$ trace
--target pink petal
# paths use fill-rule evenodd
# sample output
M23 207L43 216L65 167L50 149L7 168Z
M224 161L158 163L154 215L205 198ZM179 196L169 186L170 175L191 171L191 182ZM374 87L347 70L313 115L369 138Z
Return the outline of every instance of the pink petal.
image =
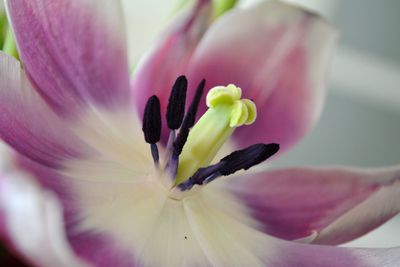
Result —
M30 178L17 174L1 174L0 179L0 209L4 217L6 232L5 238L10 241L11 245L25 258L30 262L36 266L51 267L57 266L62 267L69 267L73 266L80 267L87 267L89 266L75 255L71 249L66 239L62 215L62 209L56 197L51 193L42 189Z
M128 103L129 95L129 87L128 68L121 9L118 1L96 0L13 0L6 3L18 45L20 55L26 71L40 93L53 109L62 114L70 114L77 110L90 104L113 107Z
M278 1L262 1L247 9L233 11L223 16L212 25L205 35L196 49L189 66L190 80L195 82L203 78L207 79L207 87L232 83L242 88L244 97L254 100L258 108L258 117L255 124L249 127L242 127L236 131L234 136L238 146L243 148L256 142L279 143L282 149L286 149L300 139L314 124L320 113L325 94L324 88L326 71L336 36L335 30L325 21L318 16L300 8Z
M19 152L24 155L36 161L48 166L57 167L63 160L81 155L87 151L87 147L80 142L71 132L67 126L60 120L33 89L25 74L21 69L20 63L12 57L0 52L0 137Z
M249 211L260 224L260 229L269 234L277 237L290 240L303 239L302 241L323 244L340 244L354 239L366 233L382 224L400 212L400 166L391 168L373 169L369 170L335 168L327 169L306 169L296 168L261 172L238 177L225 183L248 207Z
M203 35L208 25L211 14L211 1L207 0L198 0L194 8L179 18L165 34L161 40L157 41L155 47L152 48L139 64L137 72L133 75L132 87L138 112L143 113L145 104L147 100L150 96L155 94L160 98L161 106L161 111L165 114L168 98L173 84L178 76L187 73L187 65L200 39Z

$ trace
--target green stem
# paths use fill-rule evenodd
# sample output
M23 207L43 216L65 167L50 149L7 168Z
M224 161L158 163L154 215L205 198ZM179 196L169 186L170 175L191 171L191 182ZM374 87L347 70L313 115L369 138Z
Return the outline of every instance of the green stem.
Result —
M15 57L15 58L19 59L19 55L17 50L12 31L10 27L8 27L2 49L4 52Z
M0 10L0 48L4 47L3 46L3 45L7 30L8 27L7 18L4 13Z
M237 4L238 0L213 0L214 14L214 19L220 16L231 9Z

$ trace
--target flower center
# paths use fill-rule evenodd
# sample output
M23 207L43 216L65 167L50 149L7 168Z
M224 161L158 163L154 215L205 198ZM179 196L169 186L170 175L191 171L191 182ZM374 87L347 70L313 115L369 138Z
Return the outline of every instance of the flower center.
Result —
M228 175L242 169L247 169L267 159L278 151L280 145L274 144L256 144L241 150L236 151L225 157L213 165L209 165L222 146L239 126L252 124L257 116L256 106L254 102L248 99L241 99L242 92L240 88L232 84L212 88L207 94L206 101L208 109L195 125L195 119L197 110L205 85L204 79L200 84L185 116L185 103L187 87L187 79L183 76L179 76L172 89L167 108L167 125L171 131L162 165L159 161L159 156L157 144L161 138L161 126L160 103L156 96L150 97L146 105L143 120L143 130L146 142L150 144L152 154L157 171L161 173L160 177L168 177L167 187L187 191L194 186L207 184L218 177Z

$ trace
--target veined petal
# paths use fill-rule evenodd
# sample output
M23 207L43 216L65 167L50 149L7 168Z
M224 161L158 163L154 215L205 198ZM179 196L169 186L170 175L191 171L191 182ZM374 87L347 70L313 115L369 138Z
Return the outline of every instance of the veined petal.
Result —
M77 163L81 165L87 163L91 164L96 162L101 164L92 164L93 168L98 168L104 165L99 162L104 161L107 165L107 161L116 162L123 164L127 167L135 171L133 172L146 173L153 168L153 163L148 145L145 141L141 127L141 123L133 107L128 109L116 111L109 111L105 109L88 110L80 115L70 126L74 133L86 144L98 151L99 157L88 158L84 159L85 163L80 158L78 162L71 162L65 163L68 165Z
M303 169L299 168L277 170L248 174L235 178L224 184L241 199L248 206L249 212L259 223L259 229L271 235L288 240L304 239L301 241L322 244L339 244L349 241L366 233L382 224L400 212L400 167L367 170L352 168Z
M268 266L267 262L277 253L276 248L271 238L259 232L250 226L241 222L245 218L238 218L243 216L237 206L231 206L231 210L225 210L220 207L215 207L214 203L207 198L207 194L200 194L184 200L186 213L193 232L193 236L199 243L205 254L210 261L212 266L230 266L234 267L247 266L257 267ZM236 218L231 216L231 211L237 211ZM222 197L218 200L225 202L230 200ZM230 203L224 207L229 207Z
M280 1L263 1L246 9L235 9L223 16L212 25L202 39L192 57L189 67L189 80L196 81L202 78L206 78L208 87L233 83L243 89L243 97L251 99L257 104L258 116L256 122L250 127L242 127L235 132L234 139L239 147L245 147L257 142L272 143L279 143L283 150L292 145L308 131L313 125L320 113L325 94L324 85L325 74L332 50L336 35L336 31L325 21L318 16L300 8Z
M56 197L51 193L42 189L30 178L17 174L1 174L0 179L0 208L1 212L4 217L4 224L6 231L6 236L4 236L19 253L33 264L37 266L50 267L58 266L63 267L89 267L89 265L76 256L71 249L66 239L62 214L62 209ZM29 226L27 229L27 222L29 222Z
M21 69L20 63L12 57L0 52L0 137L20 153L38 162L47 166L56 167L60 165L63 160L70 159L88 152L89 150L69 129L53 112L33 89L25 74Z
M165 115L165 112L171 88L177 77L187 73L187 67L193 53L199 41L203 35L210 21L212 13L212 4L210 0L198 0L196 5L190 10L179 17L156 44L140 62L133 77L132 84L133 93L135 98L136 105L140 113L143 113L146 101L151 96L155 94L160 98L161 110ZM201 79L195 81L197 84Z
M6 2L9 15L15 34L20 55L26 71L36 88L50 106L60 114L70 115L83 107L98 105L106 108L125 106L129 101L129 83L127 57L121 9L118 1L98 0L13 0Z

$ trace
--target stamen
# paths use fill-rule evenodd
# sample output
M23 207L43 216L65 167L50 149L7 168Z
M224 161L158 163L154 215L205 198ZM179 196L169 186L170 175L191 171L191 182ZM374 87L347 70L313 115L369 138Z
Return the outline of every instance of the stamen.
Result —
M197 88L188 111L183 120L183 122L180 128L179 133L174 140L172 147L172 153L171 157L168 162L166 167L170 171L171 177L175 177L177 172L179 161L179 156L181 153L184 145L188 137L190 128L194 125L197 111L200 100L204 90L205 84L205 80L203 79Z
M178 187L182 191L189 190L195 185L202 185L207 178L213 176L213 174L218 174L220 177L219 169L221 168L221 164L224 164L219 162L219 163L210 166L205 168L201 168L197 170L195 174L187 180L179 184Z
M167 124L170 129L175 130L180 127L183 120L185 109L185 104L187 88L187 80L185 76L181 76L177 78L174 84L170 95L166 114Z
M175 83L172 88L167 109L166 117L168 126L171 130L168 140L166 150L165 158L169 160L166 163L166 167L170 168L170 159L172 155L173 145L175 141L176 137L176 131L181 125L183 120L185 109L186 96L187 90L187 80L185 76L181 76L176 79Z
M156 144L150 144L151 152L154 162L157 168L158 168L159 164L159 153L158 148Z
M161 119L160 106L160 102L156 95L152 95L148 100L144 112L142 129L144 133L145 141L151 145L151 152L156 166L158 166L159 159L159 155L158 150L156 143L160 140L161 136Z
M226 176L234 173L242 169L246 170L264 161L276 153L279 149L279 145L274 143L270 144L256 144L248 147L242 150L239 150L234 152L220 160L218 163L205 168L201 168L191 177L177 186L183 191L191 189L195 185L201 185L206 184L221 176Z
M178 135L173 145L173 153L175 156L179 156L181 154L183 147L187 140L189 133L190 128L192 128L195 122L196 114L197 114L198 106L204 91L205 85L205 80L203 79L198 86L195 93L188 111L184 119Z
M271 143L273 144L256 144L248 147L244 149L233 152L229 155L223 158L220 162L224 162L221 169L219 170L222 175L226 176L234 173L242 169L246 170L264 161L279 151L279 144Z
M166 150L166 158L169 158L171 156L173 144L175 142L176 136L176 130L171 130L169 136L167 143Z

